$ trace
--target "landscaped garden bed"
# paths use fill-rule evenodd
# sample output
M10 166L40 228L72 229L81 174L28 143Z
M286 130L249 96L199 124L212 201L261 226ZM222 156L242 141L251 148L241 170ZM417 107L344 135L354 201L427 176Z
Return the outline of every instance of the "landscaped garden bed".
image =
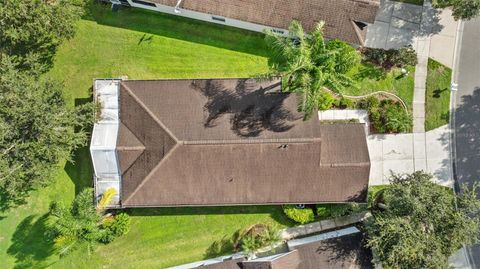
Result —
M449 120L450 96L450 90L452 71L451 69L432 59L429 59L428 64L426 87L425 120L425 130L428 131L439 127L443 125L448 124Z

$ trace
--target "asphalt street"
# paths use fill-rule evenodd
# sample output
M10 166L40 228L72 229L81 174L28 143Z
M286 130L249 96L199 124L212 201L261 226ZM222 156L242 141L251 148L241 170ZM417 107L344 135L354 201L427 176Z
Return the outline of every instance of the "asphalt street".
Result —
M456 100L454 118L456 156L455 161L455 172L458 184L471 184L476 181L480 181L480 18L465 22L463 36L460 46L460 52L458 56L458 90L456 94ZM468 249L472 267L480 269L480 244Z

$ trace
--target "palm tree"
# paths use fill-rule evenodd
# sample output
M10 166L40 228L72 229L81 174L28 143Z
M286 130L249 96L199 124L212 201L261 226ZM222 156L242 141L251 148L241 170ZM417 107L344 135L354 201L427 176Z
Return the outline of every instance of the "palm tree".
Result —
M306 34L301 24L294 20L289 27L289 36L285 37L271 31L266 31L266 40L272 50L272 55L270 59L270 71L264 76L268 78L282 76L283 90L287 92L300 93L299 110L304 112L307 118L316 109L320 109L322 101L325 97L325 90L329 90L338 92L345 87L353 85L353 80L345 74L360 61L360 57L356 50L347 44L337 40L333 40L326 42L323 35L324 22L319 22L310 34Z

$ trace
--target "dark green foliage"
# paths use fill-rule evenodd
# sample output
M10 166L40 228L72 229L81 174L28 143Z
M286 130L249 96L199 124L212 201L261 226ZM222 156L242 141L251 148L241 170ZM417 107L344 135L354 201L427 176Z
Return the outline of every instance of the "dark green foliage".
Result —
M359 61L359 57L358 52L349 45L343 42L337 40L325 41L323 35L323 22L319 23L311 33L307 35L304 31L300 23L295 21L290 24L289 30L290 36L286 37L281 36L271 31L266 32L266 40L272 50L272 54L270 58L270 72L263 76L268 78L281 76L283 80L283 89L288 92L292 92L299 93L300 98L299 103L299 110L305 113L306 118L316 110L328 109L331 105L329 101L334 101L326 96L325 91L326 89L336 92L353 85L353 80L345 74L354 67Z
M116 238L126 234L128 233L130 226L130 216L125 213L121 213L113 217L109 217L105 218L102 224L102 228L106 230L105 234L103 236L100 240L103 243L108 243L112 241Z
M462 20L469 20L474 18L480 15L480 0L436 0L432 3L437 7L443 8L448 7L452 7L453 17L457 20L461 19Z
M395 67L402 68L411 65L413 66L417 64L417 56L415 50L410 46L397 49L391 49L387 50L376 48L363 48L362 53L364 61L369 62L385 69L385 70L389 70Z
M301 209L297 208L293 205L285 205L284 207L283 205L283 210L286 216L290 219L296 222L301 224L305 224L314 221L315 217L313 212L311 208L305 208Z
M41 68L44 72L51 63L57 46L65 39L71 38L74 34L75 27L74 23L79 19L83 12L84 0L53 0L49 1L31 0L0 0L0 58L5 55L10 56L13 61L18 64L21 69Z
M364 100L360 103L360 107L367 110L369 113L370 122L375 131L379 133L398 133L407 132L411 129L412 125L412 117L407 112L403 106L399 103L391 100L385 100L379 101L375 96L371 96Z
M62 84L48 79L39 79L15 70L13 66L4 69L0 77L0 153L1 157L0 166L0 204L3 209L15 204L21 203L30 190L47 183L52 179L56 166L61 160L68 159L73 150L85 144L87 140L87 133L93 121L93 105L88 104L72 108L67 106L62 95Z
M247 253L252 253L261 248L264 247L273 245L281 240L279 230L276 226L260 224L257 224L250 227L241 233L239 237L239 242L234 245L240 245L241 250Z
M339 99L337 104L334 104L338 107L342 109L351 108L355 108L356 106L356 105L355 101L349 98L341 97L343 98Z
M116 238L127 233L129 229L130 219L128 215L124 213L113 216L109 214L103 215L102 211L96 210L93 203L93 189L85 189L79 193L69 208L65 207L60 203L55 202L51 204L50 211L50 223L48 226L47 235L54 239L57 250L60 255L64 255L69 253L74 249L82 244L86 244L92 248L97 242L108 243L112 241Z
M323 91L319 94L318 99L318 110L326 110L330 109L333 105L335 100L331 94L325 91Z
M476 186L469 190L464 188L462 194L457 198L458 209L455 208L455 196L451 189L440 186L432 182L432 176L421 172L416 172L409 175L400 176L396 175L392 176L390 185L386 186L376 199L377 203L382 203L385 210L374 210L374 217L367 222L368 244L376 253L378 259L382 264L384 268L448 268L448 258L464 244L470 244L478 241L480 222L479 212L480 208L480 203L476 198Z
M367 209L367 206L362 204L352 203L348 203L350 204L318 204L317 207L317 215L318 215L320 219L334 218L344 216L351 214L356 213L363 211Z

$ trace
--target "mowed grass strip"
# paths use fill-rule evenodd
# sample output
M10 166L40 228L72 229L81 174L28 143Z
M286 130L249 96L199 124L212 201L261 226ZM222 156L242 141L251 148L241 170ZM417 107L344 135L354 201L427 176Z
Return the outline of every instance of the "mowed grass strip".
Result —
M268 70L267 60L268 52L261 34L137 9L123 9L116 13L111 12L109 6L93 5L85 19L79 22L76 36L62 45L57 54L53 68L48 75L64 82L67 99L72 106L90 100L93 79L125 76L134 79L251 77ZM80 249L62 259L52 254L52 243L44 235L44 225L42 217L47 213L50 202L56 200L70 203L76 193L92 184L92 172L88 150L84 148L76 152L74 164L60 163L58 175L48 187L33 192L25 205L0 214L0 260L3 268L161 268L202 259L208 256L232 251L226 243L237 230L258 222L275 223L280 226L291 225L284 218L280 206L159 209L139 209L128 211L133 216L130 234L106 246L98 246L94 252L88 253L87 249ZM212 246L215 242L224 247L216 251Z
M451 69L432 59L428 59L428 66L426 86L425 123L425 127L426 131L434 129L443 125L448 124L449 120L450 94L450 90L452 71Z

